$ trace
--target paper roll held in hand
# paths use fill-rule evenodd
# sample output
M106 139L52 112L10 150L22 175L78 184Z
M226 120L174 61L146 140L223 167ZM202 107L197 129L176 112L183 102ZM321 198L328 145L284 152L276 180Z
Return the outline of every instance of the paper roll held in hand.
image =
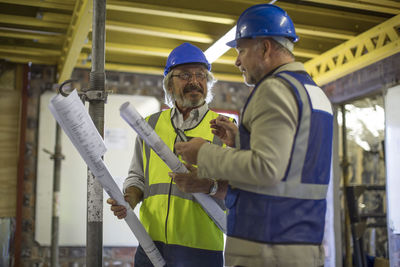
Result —
M78 95L76 89L67 97L57 95L50 100L49 107L51 112L61 127L67 135L93 174L100 183L109 196L116 200L119 205L124 205L127 209L127 214L125 220L131 230L138 240L146 254L154 266L159 267L165 266L165 261L152 240L139 220L136 215L126 202L121 191L109 171L102 158L106 150L103 140L97 130Z
M188 172L187 168L169 148L146 121L128 101L120 107L120 115L137 133L146 143L167 165L173 172L183 173ZM192 195L218 227L226 234L226 215L219 205L215 201L212 197L202 193L193 193Z

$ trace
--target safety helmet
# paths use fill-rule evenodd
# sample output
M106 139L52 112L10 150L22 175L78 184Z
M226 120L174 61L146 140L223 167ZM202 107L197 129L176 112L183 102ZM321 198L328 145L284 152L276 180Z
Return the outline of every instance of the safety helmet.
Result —
M207 60L203 52L197 47L189 43L184 43L177 47L169 54L164 71L164 77L169 73L171 69L179 65L191 63L200 63L205 65L208 71L212 70L211 69L211 64Z
M295 32L294 24L291 19L285 11L279 7L271 4L258 4L260 5L255 5L245 10L240 16L237 22L236 34L235 39L225 44L231 47L236 47L238 39L245 38L251 38L265 36L277 36L289 38L293 42L297 42L299 39Z

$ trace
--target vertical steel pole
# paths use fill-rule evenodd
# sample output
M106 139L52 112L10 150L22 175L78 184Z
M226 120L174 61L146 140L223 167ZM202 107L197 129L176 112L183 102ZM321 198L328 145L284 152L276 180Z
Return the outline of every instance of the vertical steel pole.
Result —
M89 100L89 113L99 133L104 137L104 99L100 99L101 91L103 96L105 95L105 73L104 69L105 61L105 30L106 8L106 0L93 0L92 40L92 66L90 76L90 84L88 92L97 90L99 98L94 100ZM103 240L103 191L101 185L88 169L87 192L87 234L86 257L86 266L103 266L102 258Z
M353 266L352 263L351 238L350 221L349 212L346 195L345 193L346 189L349 184L349 168L348 170L349 164L347 154L347 139L346 118L346 114L345 105L341 105L342 119L342 163L343 183L343 187L344 205L345 227L345 247L346 255L344 267L349 267Z
M53 170L53 199L52 214L51 237L51 267L59 267L59 198L60 186L61 166L61 162L63 158L61 150L61 129L58 123L56 123L56 127L55 148L54 154L52 157L54 161Z

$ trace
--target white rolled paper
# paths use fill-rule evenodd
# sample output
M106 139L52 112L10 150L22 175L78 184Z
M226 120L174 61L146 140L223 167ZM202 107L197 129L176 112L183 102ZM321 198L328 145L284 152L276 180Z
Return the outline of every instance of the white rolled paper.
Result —
M123 103L120 108L120 115L137 133L146 143L167 165L173 172L180 173L184 173L188 172L187 168L169 148L146 121L129 102ZM202 193L193 193L192 195L218 227L226 234L226 215L220 206L215 201L212 197Z

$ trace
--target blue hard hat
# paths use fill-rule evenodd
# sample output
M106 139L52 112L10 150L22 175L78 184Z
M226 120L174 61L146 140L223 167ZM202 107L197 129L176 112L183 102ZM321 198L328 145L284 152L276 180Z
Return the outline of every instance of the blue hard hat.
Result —
M169 73L171 69L179 65L193 63L199 63L204 64L208 71L212 70L211 69L211 64L209 63L201 49L189 43L184 43L177 47L169 54L164 71L164 77Z
M231 47L236 47L238 39L245 38L250 38L266 36L277 36L289 38L293 42L297 42L299 38L296 34L294 25L291 19L288 15L286 11L279 7L271 4L258 4L260 5L255 5L245 10L240 16L237 22L236 34L235 39L225 44Z

